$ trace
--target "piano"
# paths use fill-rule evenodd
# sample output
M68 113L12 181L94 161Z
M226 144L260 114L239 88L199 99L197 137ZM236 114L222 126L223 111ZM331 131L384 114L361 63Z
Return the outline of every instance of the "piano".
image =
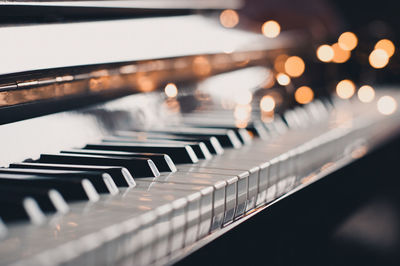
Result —
M395 85L383 85L378 74L375 84L365 84L353 76L345 79L339 76L344 72L341 64L347 61L339 51L350 54L353 32L344 44L323 45L303 29L282 30L275 20L266 21L261 30L253 28L256 23L241 13L243 1L155 1L0 1L1 26L0 75L0 265L168 265L270 263L274 265L286 265L282 259L293 251L282 244L294 232L301 230L298 213L312 213L309 204L324 203L329 197L331 204L317 210L334 222L340 198L349 200L348 193L357 198L357 191L375 186L368 173L390 173L373 168L384 150L394 145L400 129L400 92ZM370 67L383 68L392 60L386 45L370 52ZM319 239L314 235L300 234L303 240L294 248L307 253L307 236L311 242ZM310 249L324 244L315 242ZM336 79L334 90L330 84ZM317 189L319 194L309 194ZM278 252L280 259L273 259Z

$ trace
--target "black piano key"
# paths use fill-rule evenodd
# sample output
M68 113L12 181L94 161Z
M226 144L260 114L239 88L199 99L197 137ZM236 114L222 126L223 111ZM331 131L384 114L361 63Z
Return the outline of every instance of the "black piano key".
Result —
M18 186L35 188L42 189L55 189L60 192L63 197L68 202L73 201L77 201L88 200L93 202L98 200L99 196L96 190L91 182L87 179L65 178L55 178L42 176L28 175L18 175L14 174L0 173L0 186L6 185L13 186Z
M199 159L205 159L207 160L212 158L212 156L207 147L203 142L190 142L186 141L166 140L139 140L123 138L124 137L113 136L115 137L109 137L102 140L104 142L108 142L113 143L117 142L135 144L141 143L156 144L177 144L188 145L192 148L196 155Z
M164 153L169 155L175 163L198 163L198 158L191 147L187 145L177 144L153 144L139 143L135 144L117 143L101 143L99 144L87 144L83 149L109 150L116 151L137 152L160 153Z
M79 154L98 155L113 156L124 157L133 158L131 157L138 158L147 158L152 160L155 164L158 170L162 172L176 172L177 168L172 160L167 154L153 153L142 153L126 152L116 151L102 150L80 149L73 149L69 150L64 150L60 153L73 154Z
M59 192L53 189L47 189L49 188L42 189L27 187L15 186L11 186L4 184L0 188L0 197L6 197L5 194L11 201L21 201L25 198L30 197L34 199L37 203L43 212L48 213L56 213L54 212L66 213L68 210L68 206Z
M62 178L66 178L87 179L92 182L97 192L102 193L109 193L114 195L118 193L118 189L115 184L110 175L106 173L97 172L81 171L54 170L42 169L28 169L6 168L0 168L0 173L7 173L14 174L19 175L17 174L23 175L30 174L40 176L49 176L55 178L59 177Z
M162 140L167 139L165 140L188 141L200 141L204 143L207 147L210 153L215 155L219 155L223 154L223 149L217 138L204 136L200 137L188 137L180 136L169 134L154 133L141 131L117 131L115 136L122 137L133 138L137 139L146 140Z
M132 176L128 170L124 167L108 166L101 166L79 165L55 164L51 164L37 163L33 162L31 163L18 163L10 164L10 168L36 169L48 169L59 170L82 171L92 171L108 173L112 178L117 186L124 187L135 187L135 182Z
M269 136L269 135L266 129L261 121L251 121L246 127L246 129L250 131L253 135L260 138L260 139L267 140Z
M166 134L171 134L179 136L192 137L205 137L203 136L212 137L216 137L220 143L222 147L235 148L240 148L242 145L240 141L237 136L233 130L222 129L208 128L202 128L177 127L173 128L169 128L157 130L150 130L149 132Z
M234 120L229 118L219 117L214 117L211 121L209 120L206 113L201 116L195 116L194 119L191 115L183 117L183 123L192 127L221 128L234 130L238 129ZM259 121L249 121L244 129L252 133L253 135L262 139L268 139L268 133L263 124L263 122Z
M42 154L37 162L44 163L67 164L89 165L104 166L119 166L127 168L131 174L135 177L158 177L160 174L156 166L153 161L148 158L127 158L115 156L96 155L76 154Z
M234 131L237 137L243 145L251 144L252 138L247 129L243 128L239 128L234 125L230 125L226 126L221 125L213 126L209 126L208 124L202 125L198 125L186 124L184 125L189 127L189 126L193 128L198 128L205 129L203 128L220 129L230 130Z
M1 214L0 217L0 240L6 237L8 232L6 225L4 223L3 219L1 218Z
M0 212L0 216L4 222L9 223L19 222L26 221L30 221L35 224L40 224L45 220L45 216L43 212L37 203L33 198L29 197L17 197L13 195L11 191L4 191L4 193L2 192L0 196L0 206L1 204Z
M230 130L234 130L241 142L246 145L246 144L250 144L252 140L252 138L248 131L246 129L242 128L233 128Z

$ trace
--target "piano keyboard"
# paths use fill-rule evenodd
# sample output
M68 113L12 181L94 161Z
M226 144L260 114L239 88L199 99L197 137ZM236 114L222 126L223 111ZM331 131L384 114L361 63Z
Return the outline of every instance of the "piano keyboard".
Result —
M0 171L0 218L0 265L144 265L169 263L181 253L198 247L199 240L205 240L225 227L231 226L250 214L261 210L285 195L310 183L333 167L358 158L375 147L398 129L398 112L386 117L377 111L374 104L334 99L332 103L317 100L307 105L287 111L280 117L276 116L272 122L250 121L245 128L237 128L223 111L203 111L182 116L179 123L171 121L160 127L137 128L112 108L108 108L108 115L99 116L95 109L65 113L31 119L31 131L27 128L25 138L17 138L23 143L43 141L43 152L15 160L10 149L10 158ZM56 124L47 132L37 132L33 129L45 122ZM85 127L81 129L66 126L71 116ZM5 131L21 127L22 122L3 126ZM115 125L109 131L100 126L111 122ZM118 102L128 102L136 96L130 96ZM395 95L395 91L380 91L387 94Z

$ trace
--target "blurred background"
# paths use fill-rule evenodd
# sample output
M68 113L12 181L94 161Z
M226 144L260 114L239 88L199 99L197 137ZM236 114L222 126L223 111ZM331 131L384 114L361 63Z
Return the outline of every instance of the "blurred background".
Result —
M250 95L240 94L241 104L249 100L252 104L259 103L260 110L268 117L271 112L280 113L288 107L306 104L316 98L328 98L332 95L344 99L351 99L355 98L366 103L374 101L376 87L385 88L398 84L400 76L399 56L396 48L400 28L394 1L339 1L317 0L298 1L288 0L247 0L241 8L237 10L228 9L221 12L219 18L221 25L228 29L239 29L261 33L273 43L274 39L281 41L290 36L296 44L294 49L288 49L276 54L266 65L271 71L270 75L259 88ZM396 105L390 98L388 102L382 102L381 106Z

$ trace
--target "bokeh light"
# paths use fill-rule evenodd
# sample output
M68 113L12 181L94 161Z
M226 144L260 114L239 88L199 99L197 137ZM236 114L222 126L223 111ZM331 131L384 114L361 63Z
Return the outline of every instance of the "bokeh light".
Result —
M234 10L230 9L225 9L227 10L222 11L220 15L220 22L224 27L228 28L232 28L236 26L239 22L239 17L238 13Z
M318 59L323 62L328 62L332 61L332 60L334 56L334 51L331 46L325 44L318 47L316 52L317 56Z
M245 105L251 103L252 99L252 93L250 91L244 90L242 91L237 91L234 96L236 104Z
M169 83L165 86L164 90L165 94L166 95L171 98L176 97L178 94L178 87L173 83Z
M332 61L335 63L343 63L347 61L351 56L351 52L347 50L343 50L339 45L340 44L336 43L331 46L334 52L334 55Z
M369 62L372 67L378 69L383 68L387 65L389 61L389 57L385 50L381 49L374 49L369 56Z
M176 85L173 83L168 83L165 87L165 89L164 90L166 95L171 98L176 97L178 93L178 89Z
M299 87L295 92L295 101L301 104L306 104L311 102L314 98L314 93L312 89L310 87L306 86L301 86L303 87Z
M358 91L357 95L360 101L364 103L368 103L373 101L375 97L375 91L372 87L368 85L363 85L365 86L360 87Z
M237 105L234 110L234 117L236 121L244 122L249 120L251 115L251 106L249 105Z
M289 56L285 54L281 54L276 57L274 61L274 67L277 72L285 72L285 63Z
M273 97L269 95L265 95L267 96L263 96L260 102L260 107L263 112L272 112L274 110L276 103L275 105L275 101Z
M336 92L339 97L343 99L348 99L352 97L354 95L355 91L355 86L353 82L350 80L346 79L339 82L336 87Z
M377 108L380 113L384 115L390 115L394 113L397 109L397 102L393 97L389 96L383 96L378 100L377 104Z
M395 51L395 47L392 41L391 41L387 39L383 39L379 41L378 41L375 46L375 49L381 49L385 51L389 57L392 57Z
M207 58L203 56L199 56L195 57L192 63L192 67L195 74L199 76L206 76L210 74L212 70L211 64Z
M350 32L345 32L341 34L338 39L338 44L340 47L342 49L346 51L350 51L356 48L356 47L358 43L358 39L356 35L354 33Z
M279 73L276 75L276 79L278 83L279 84L283 86L285 86L289 84L290 84L291 80L289 76L283 73Z
M298 77L302 75L304 73L305 69L305 64L302 58L301 58L297 56L290 56L286 61L284 67L285 67L285 71L289 76L294 77Z
M277 22L273 20L268 20L270 21L266 21L262 26L262 31L263 35L269 38L274 38L278 36L280 34L281 28L278 22Z

